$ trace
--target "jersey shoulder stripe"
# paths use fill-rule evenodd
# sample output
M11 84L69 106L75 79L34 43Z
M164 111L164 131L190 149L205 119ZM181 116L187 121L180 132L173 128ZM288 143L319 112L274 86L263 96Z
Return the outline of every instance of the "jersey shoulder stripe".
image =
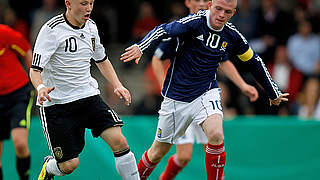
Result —
M89 23L90 22L95 25L97 24L91 19L89 19Z
M190 15L180 19L181 20L176 21L179 23L184 24L194 20L200 19L202 17L206 16L207 11L205 10L200 10L198 13L194 14L190 14Z
M61 23L64 23L65 21L65 20L62 14L61 14L57 16L48 21L47 25L52 29L56 26Z
M241 37L241 38L245 44L249 44L248 43L246 39L242 34L243 33L240 33L232 23L228 22L226 23L226 27L227 27L232 31L234 32Z

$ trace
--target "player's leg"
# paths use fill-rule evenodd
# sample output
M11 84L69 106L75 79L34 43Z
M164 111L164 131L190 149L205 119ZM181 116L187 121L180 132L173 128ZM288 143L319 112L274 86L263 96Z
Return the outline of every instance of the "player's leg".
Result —
M93 136L96 137L100 136L111 148L114 154L116 166L118 172L122 179L129 180L134 180L139 179L139 176L137 168L136 160L133 153L130 150L125 137L123 135L120 127L124 125L122 121L115 112L106 105L102 100L100 96L95 96L88 98L88 105L87 112L90 118L89 127L92 131Z
M210 116L206 119L202 125L203 128L208 137L208 142L209 140L206 150L206 157L205 155L207 174L207 179L218 179L218 180L222 179L226 157L224 145L223 140L222 121L222 117L217 114L215 114Z
M21 180L27 180L29 176L30 171L30 167L31 161L30 154L28 146L28 130L25 128L14 128L11 132L12 138L16 153L16 166L20 179Z
M32 106L33 102L33 92L30 92L30 87L26 86L19 89L11 94L11 98L15 100L15 103L11 106L9 110L10 124L11 134L16 154L16 166L20 179L21 180L27 180L29 177L31 160L28 145L28 130L30 125L31 111Z
M208 143L206 148L205 157L207 173L207 179L214 179L221 180L223 175L224 167L226 159L225 150L224 152L223 135L222 120L223 116L221 103L220 88L210 90L201 97L201 105L203 108L197 116L195 121L200 124L204 131L208 139Z
M129 180L135 180L139 179L139 176L135 157L133 153L131 152L127 143L126 139L121 132L121 128L118 126L114 127L112 127L105 130L100 135L103 140L108 143L114 154L116 166L116 168L119 174L122 178L122 179Z
M164 172L161 174L160 179L161 180L170 180L174 179L179 172L188 164L191 159L192 155L193 148L193 144L192 143L189 143L185 144L177 144L176 147L176 154L172 155L169 159L166 167Z
M49 156L45 157L40 174L37 180L53 179L53 176L63 176L71 173L78 167L79 161L78 156L82 150L85 144L84 137L85 129L81 123L86 119L86 112L81 105L85 103L79 100L66 104L53 105L48 107L40 107L40 117L43 129L44 134L46 138L48 146L50 151L53 156Z
M141 180L143 180L147 179L157 165L164 156L170 149L172 145L173 144L171 144L164 142L160 142L156 140L155 139L153 143L151 146L142 156L142 157L139 162L138 167L139 172Z
M192 155L194 138L193 127L192 129L193 124L193 122L187 129L184 136L180 137L175 144L176 146L176 154L172 155L169 159L166 167L164 172L160 175L160 180L169 180L174 179L179 172L188 164L191 159Z
M189 109L190 103L178 101L165 97L161 105L161 108L159 112L159 118L155 140L152 145L151 148L146 151L139 162L138 167L141 179L146 179L151 173L158 163L162 158L171 148L172 144L176 143L179 138L184 135L186 130L192 121L192 108Z

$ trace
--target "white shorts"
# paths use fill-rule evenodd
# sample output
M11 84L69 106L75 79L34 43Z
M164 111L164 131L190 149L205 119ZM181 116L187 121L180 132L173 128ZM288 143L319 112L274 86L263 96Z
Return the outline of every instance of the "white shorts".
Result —
M196 99L189 103L187 102L178 101L165 97L161 105L161 109L159 111L159 118L157 130L155 138L157 141L162 142L173 144L182 144L178 142L178 138L185 135L185 133L190 124L193 123L199 126L208 117L213 114L219 114L223 117L221 102L221 88L215 88L203 94ZM190 131L195 132L191 128Z
M178 138L175 144L177 145L182 144L192 144L194 143L194 139L196 139L196 143L199 144L206 144L208 143L208 139L203 130L199 125L195 123L191 123L189 127L187 129L184 136Z

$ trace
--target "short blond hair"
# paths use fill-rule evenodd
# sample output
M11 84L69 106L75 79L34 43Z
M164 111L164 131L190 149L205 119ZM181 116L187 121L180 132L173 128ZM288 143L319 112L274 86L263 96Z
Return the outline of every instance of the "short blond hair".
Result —
M237 0L223 0L229 3L231 2L235 2L235 9L237 6ZM213 4L215 1L215 0L211 0Z

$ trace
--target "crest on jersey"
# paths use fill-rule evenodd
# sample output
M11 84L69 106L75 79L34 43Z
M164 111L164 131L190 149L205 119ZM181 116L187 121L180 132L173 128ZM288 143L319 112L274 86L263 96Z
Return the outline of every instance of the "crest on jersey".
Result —
M158 128L157 134L158 138L161 138L162 132L161 128Z
M95 38L91 38L93 51L95 51Z
M54 150L54 154L57 159L61 159L63 156L62 148L60 147L55 147Z
M228 43L224 41L222 44L222 47L225 48L227 47Z

